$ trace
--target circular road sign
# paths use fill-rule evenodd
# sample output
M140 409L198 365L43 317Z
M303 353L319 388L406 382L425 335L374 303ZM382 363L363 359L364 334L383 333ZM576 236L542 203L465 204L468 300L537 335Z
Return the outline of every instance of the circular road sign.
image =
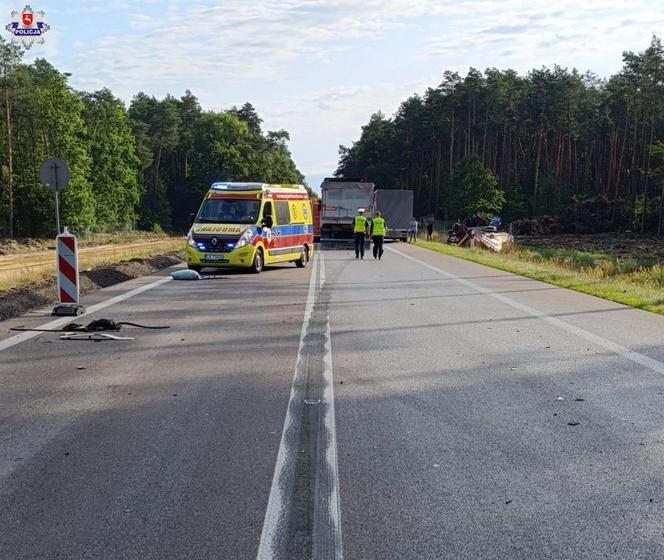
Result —
M71 175L70 170L66 163L62 160L57 158L52 158L45 161L41 164L39 174L41 183L47 188L52 191L57 192L64 190L68 185Z

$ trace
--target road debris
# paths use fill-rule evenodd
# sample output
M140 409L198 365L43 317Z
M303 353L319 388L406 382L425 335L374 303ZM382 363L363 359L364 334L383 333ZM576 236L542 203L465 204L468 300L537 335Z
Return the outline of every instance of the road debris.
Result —
M171 273L171 277L175 280L183 280L187 281L196 280L201 280L201 274L194 270L185 269L187 270L182 270L176 271Z
M102 341L108 340L125 341L129 341L134 340L134 337L123 337L106 333L98 332L93 333L68 333L60 336L60 340L89 340L97 342Z
M112 331L119 331L124 326L130 326L143 329L158 330L167 329L171 326L158 326L146 325L125 321L117 322L111 319L105 319L103 318L92 321L85 326L74 322L66 324L62 329L37 329L22 327L15 327L10 329L10 331L29 332L66 333L82 333Z
M568 422L567 426L576 426L580 425L580 422Z

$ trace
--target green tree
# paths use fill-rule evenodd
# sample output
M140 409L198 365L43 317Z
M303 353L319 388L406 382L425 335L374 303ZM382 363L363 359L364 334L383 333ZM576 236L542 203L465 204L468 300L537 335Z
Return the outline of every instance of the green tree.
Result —
M90 177L96 205L96 228L109 229L118 226L129 227L137 216L137 206L140 200L142 187L139 176L140 161L136 153L136 142L123 103L112 95L111 90L103 89L97 92L82 95L85 106L84 118L87 124L88 139L94 172Z
M140 219L142 227L150 228L159 227L165 229L170 229L172 223L171 206L168 196L170 174L163 172L162 164L164 159L171 157L178 145L178 132L181 120L176 99L171 96L159 101L140 92L132 101L129 111L129 116L134 123L143 123L143 130L147 130L150 145L152 152L152 164L143 170L145 189L141 204Z
M0 76L4 101L5 131L7 163L6 171L3 170L3 174L6 178L6 187L4 192L7 209L7 230L10 237L14 235L14 170L13 159L14 153L13 149L14 135L12 128L12 96L15 85L14 74L16 69L22 58L23 53L21 49L0 37Z
M233 114L243 121L256 136L260 136L262 133L261 126L263 121L259 116L257 112L251 103L247 102L239 109L233 106L229 112Z
M457 164L449 180L449 191L450 195L449 210L449 216L456 219L470 216L479 215L486 219L490 218L493 214L501 210L505 201L504 193L498 186L496 178L490 170L483 165L477 156L471 156Z
M71 168L71 178L68 188L61 193L61 223L77 230L82 230L95 225L95 200L90 180L91 164L90 149L84 117L84 102L68 85L68 75L61 73L43 59L37 59L31 66L20 65L15 72L16 85L14 94L16 217L16 234L21 235L52 235L55 230L53 195L39 184L38 171L42 161L51 157L62 158Z

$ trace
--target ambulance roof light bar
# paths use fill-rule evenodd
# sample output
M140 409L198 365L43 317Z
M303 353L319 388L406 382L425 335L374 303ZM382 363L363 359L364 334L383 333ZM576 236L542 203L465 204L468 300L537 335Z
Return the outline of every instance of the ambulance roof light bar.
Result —
M296 190L306 192L305 186L298 184L275 184L253 183L216 182L211 185L211 190L218 191L267 191L270 189L278 189L280 188L292 190Z
M244 183L222 182L212 183L211 189L221 191L249 191L262 190L268 185L261 183Z

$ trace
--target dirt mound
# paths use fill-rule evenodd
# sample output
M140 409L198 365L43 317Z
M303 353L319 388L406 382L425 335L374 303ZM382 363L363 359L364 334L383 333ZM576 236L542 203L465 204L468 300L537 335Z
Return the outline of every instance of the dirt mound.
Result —
M545 235L568 234L586 234L605 233L630 229L628 208L624 200L609 201L606 197L597 197L591 199L581 200L565 209L558 217L544 216L536 218L516 220L512 224L512 230L515 235Z
M182 261L182 255L179 251L148 258L137 258L110 266L104 266L80 272L81 295L128 280L149 274L161 269L178 264ZM19 316L33 309L54 305L57 300L57 290L55 278L46 281L6 291L0 293L0 321Z

